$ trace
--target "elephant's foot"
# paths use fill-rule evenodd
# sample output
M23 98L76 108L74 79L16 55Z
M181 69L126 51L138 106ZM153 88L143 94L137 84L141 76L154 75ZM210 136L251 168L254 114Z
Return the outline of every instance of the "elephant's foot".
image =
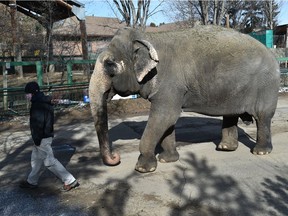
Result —
M228 143L228 142L221 141L221 143L217 146L217 150L224 151L235 151L238 147L238 141L236 140L234 141Z
M222 131L222 139L220 143L217 147L216 149L218 150L225 151L235 151L238 147L238 131L237 127L238 117L236 116L223 116Z
M159 154L158 158L161 163L175 162L176 161L179 159L179 154L176 150L172 152L163 152Z
M157 161L155 156L153 155L152 155L148 157L144 157L141 153L138 159L138 161L136 165L135 170L136 170L142 173L152 172L156 170L157 165Z
M272 145L264 146L260 146L256 144L257 145L253 148L252 153L255 155L266 155L270 153L271 153L272 149Z
M120 156L119 154L115 152L116 153L109 153L104 156L102 156L103 163L108 166L116 166L120 164L121 162Z

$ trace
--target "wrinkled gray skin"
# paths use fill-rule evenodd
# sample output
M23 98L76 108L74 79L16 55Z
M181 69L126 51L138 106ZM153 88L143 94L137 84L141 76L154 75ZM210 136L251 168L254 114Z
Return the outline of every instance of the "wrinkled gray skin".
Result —
M103 162L108 165L117 165L120 161L120 154L112 152L112 148L108 139L107 110L107 103L116 93L122 96L139 93L143 98L151 100L151 107L148 122L140 142L140 155L135 169L140 172L153 172L157 166L157 162L154 151L157 143L161 143L163 150L158 156L159 162L174 162L180 158L175 145L175 124L180 115L181 109L213 116L223 116L222 139L217 148L221 150L236 150L238 143L237 121L239 117L246 122L251 122L253 115L257 126L257 141L255 146L252 150L253 154L263 155L272 152L270 127L272 118L276 109L280 75L277 61L266 47L251 37L231 30L213 26L204 26L182 31L151 34L144 34L132 29L127 28L118 31L107 48L98 57L93 74L90 81L89 92L91 109L99 141Z

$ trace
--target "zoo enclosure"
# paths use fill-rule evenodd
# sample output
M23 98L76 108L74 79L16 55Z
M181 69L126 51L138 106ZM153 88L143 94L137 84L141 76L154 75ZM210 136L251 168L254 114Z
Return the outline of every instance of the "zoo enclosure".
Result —
M88 80L85 82L78 82L73 81L73 74L75 74L75 71L73 71L73 65L82 64L94 64L96 60L70 60L60 64L66 64L67 76L67 82L64 84L55 84L43 85L43 67L44 63L40 61L18 62L9 62L9 66L6 62L0 62L0 66L1 66L7 69L7 67L23 65L35 65L36 69L37 79L42 91L47 94L52 94L58 98L59 98L59 103L55 107L56 111L65 108L72 106L81 106L89 101L87 100L88 92ZM23 87L17 87L9 88L4 86L0 90L0 120L8 118L15 115L23 115L27 114L29 110L30 102L26 100ZM277 58L280 65L281 75L281 84L279 92L288 92L288 57L284 58ZM3 70L3 76L5 78L7 70ZM59 62L49 62L49 64L59 64Z
M280 58L277 58L278 61L280 66L280 73L281 79L280 88L279 92L288 92L288 57L284 57Z
M0 62L0 65L3 69L2 78L3 76L3 88L0 89L0 119L5 119L11 116L16 115L25 115L29 111L29 107L30 103L26 100L24 92L24 86L18 87L8 87L8 71L11 67L20 66L34 66L36 69L36 78L38 83L42 91L47 94L51 94L58 98L59 98L59 103L55 106L56 111L60 109L70 107L70 106L81 105L88 102L87 100L88 90L88 82L90 78L90 75L95 63L95 60L67 60L69 61L57 62L58 61L50 62L35 61L15 62ZM61 81L47 83L45 84L43 80L44 75L43 70L44 66L48 66L50 65L65 65L66 70L65 71L67 75L65 82ZM88 66L90 71L86 74L73 70L73 66L81 65ZM85 82L73 79L76 74L81 77L85 77ZM64 71L62 72L52 72L55 73L61 73L63 77Z

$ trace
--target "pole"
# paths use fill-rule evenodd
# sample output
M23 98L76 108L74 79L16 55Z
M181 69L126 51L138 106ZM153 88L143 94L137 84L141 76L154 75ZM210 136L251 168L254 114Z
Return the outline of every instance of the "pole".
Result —
M7 68L10 68L10 64L9 63L5 63L7 64L3 66L3 90L4 88L3 93L3 102L4 110L7 111L8 109L8 97L7 93L8 83L8 73Z
M226 27L229 28L230 28L229 18L229 14L227 14L225 15L226 19Z
M67 80L69 85L73 84L73 79L72 68L72 64L69 60L69 62L67 62Z
M87 39L86 24L85 20L79 20L80 24L81 37L82 49L83 60L88 60L88 54ZM89 69L89 64L84 64L84 74L88 76L89 77L90 70ZM88 80L89 82L89 79Z
M41 61L36 61L36 65L37 77L37 81L40 87L43 85L43 74L42 65Z
M23 61L22 60L21 51L21 47L19 42L18 31L18 27L16 17L17 7L16 0L10 0L9 6L10 6L11 17L12 33L13 48L14 56L15 57L14 61L19 62ZM19 77L23 78L23 70L22 66L15 66L16 73L20 76Z

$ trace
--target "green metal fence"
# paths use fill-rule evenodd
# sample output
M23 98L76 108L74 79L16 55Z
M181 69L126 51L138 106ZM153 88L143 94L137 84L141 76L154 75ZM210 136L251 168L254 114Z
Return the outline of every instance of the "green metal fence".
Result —
M31 65L36 67L36 71L37 81L42 91L46 94L51 94L55 97L59 99L57 104L55 106L55 111L69 107L77 105L81 105L87 102L87 99L83 98L88 94L88 82L91 71L90 70L86 80L86 82L73 81L73 66L76 65L83 64L89 66L89 68L95 64L95 60L67 60L69 61L57 62L26 61L24 62L0 62L0 65L3 69L3 88L0 88L0 120L6 119L12 116L19 115L25 115L28 113L30 106L30 102L26 100L24 91L24 87L8 87L8 84L4 85L4 82L9 82L4 78L8 79L7 72L11 67L18 66L29 66ZM43 71L44 65L55 65L57 64L66 65L66 74L67 72L66 82L61 84L56 84L44 85L43 78ZM85 76L82 71L80 76Z
M273 48L273 30L262 30L264 31L257 32L253 32L249 34L251 36L259 41L263 44L268 48Z
M92 60L70 60L61 62L57 61L51 61L47 62L39 61L33 61L13 62L0 62L0 66L3 68L5 68L3 72L4 73L8 68L18 66L34 66L36 67L37 79L38 84L41 86L43 85L43 66L46 65L54 65L61 64L66 65L67 75L67 84L73 84L73 70L72 72L73 65L79 64L83 64L87 65L92 64L94 65L96 60L94 59Z
M88 92L88 82L86 83L79 83L72 85L62 85L42 86L41 89L46 95L50 95L57 99L57 103L55 104L55 108L56 112L59 110L67 108L73 106L82 106L88 102L85 96L87 96ZM0 98L0 120L5 120L13 116L19 116L28 114L30 107L30 102L25 97L24 88L8 88L6 89L0 89L0 94L4 96Z
M279 62L281 75L279 76L281 77L280 90L278 91L283 92L288 92L288 57L284 57L280 58L277 58L278 62Z

